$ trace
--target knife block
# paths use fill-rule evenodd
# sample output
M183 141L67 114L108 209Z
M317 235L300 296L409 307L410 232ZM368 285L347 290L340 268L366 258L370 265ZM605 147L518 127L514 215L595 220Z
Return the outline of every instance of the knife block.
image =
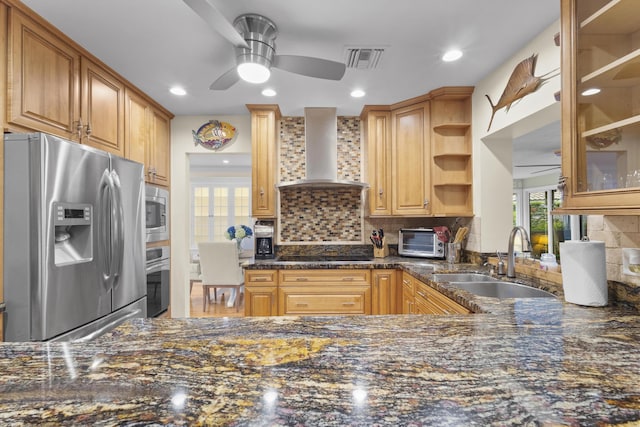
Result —
M389 248L386 242L386 238L383 237L382 242L382 248L377 248L374 244L373 249L373 253L375 258L383 258L389 255Z

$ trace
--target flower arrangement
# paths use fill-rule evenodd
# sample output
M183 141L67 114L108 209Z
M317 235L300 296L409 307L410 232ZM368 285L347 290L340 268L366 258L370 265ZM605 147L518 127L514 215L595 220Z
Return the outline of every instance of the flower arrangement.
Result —
M225 233L225 237L229 240L235 239L239 242L246 237L252 236L253 232L251 228L245 225L238 226L230 226Z

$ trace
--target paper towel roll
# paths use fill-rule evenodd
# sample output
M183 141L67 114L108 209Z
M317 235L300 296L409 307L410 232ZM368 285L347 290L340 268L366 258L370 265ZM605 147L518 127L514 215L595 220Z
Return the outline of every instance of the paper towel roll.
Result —
M564 295L567 302L588 306L603 306L608 304L608 292L606 274L605 245L603 241L566 241L560 243L560 252Z

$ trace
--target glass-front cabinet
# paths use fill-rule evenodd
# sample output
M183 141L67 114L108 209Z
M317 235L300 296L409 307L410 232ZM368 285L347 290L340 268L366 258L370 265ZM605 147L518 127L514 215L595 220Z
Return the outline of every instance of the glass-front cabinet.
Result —
M560 186L565 194L561 210L616 214L640 214L640 0L561 0L562 42L562 174Z

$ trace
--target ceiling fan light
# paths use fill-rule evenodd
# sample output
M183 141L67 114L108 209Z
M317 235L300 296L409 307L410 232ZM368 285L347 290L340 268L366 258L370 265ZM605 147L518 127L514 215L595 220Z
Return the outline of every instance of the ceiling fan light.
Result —
M237 65L237 71L241 79L250 83L258 84L266 82L270 76L270 70L265 66L260 64L254 63L247 62Z

